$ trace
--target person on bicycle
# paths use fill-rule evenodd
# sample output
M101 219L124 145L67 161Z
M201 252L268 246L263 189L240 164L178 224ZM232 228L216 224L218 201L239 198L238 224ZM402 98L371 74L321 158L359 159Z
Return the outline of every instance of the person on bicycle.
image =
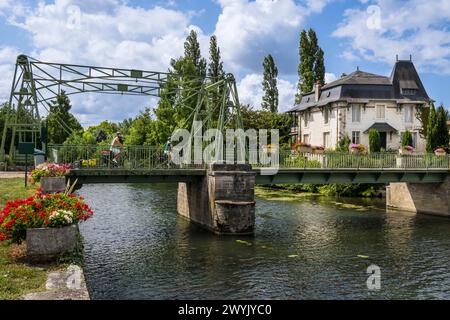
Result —
M118 164L120 157L121 151L124 146L123 144L123 140L120 132L117 132L111 143L110 151L112 152L113 158L112 162L116 164Z

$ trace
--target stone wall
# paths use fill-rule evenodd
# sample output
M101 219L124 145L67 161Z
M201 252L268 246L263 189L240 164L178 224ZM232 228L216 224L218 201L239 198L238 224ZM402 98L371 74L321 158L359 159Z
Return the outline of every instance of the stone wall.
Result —
M434 183L392 183L387 187L386 194L386 204L388 208L413 212L430 214L444 216L450 216L450 202L449 198L450 194L450 178L446 178L444 182L440 184Z
M255 221L255 212L254 189L256 173L251 170L251 166L247 165L235 165L213 164L209 168L205 177L200 182L180 183L178 187L178 191L177 206L179 214L217 234L253 234Z

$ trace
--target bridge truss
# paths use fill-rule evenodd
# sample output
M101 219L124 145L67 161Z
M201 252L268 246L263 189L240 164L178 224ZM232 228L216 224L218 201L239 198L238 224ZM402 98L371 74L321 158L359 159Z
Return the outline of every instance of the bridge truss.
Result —
M42 129L46 124L41 114L50 112L50 104L63 90L68 96L83 93L94 93L161 97L163 90L167 90L166 85L169 78L175 79L176 87L169 89L174 93L178 102L182 104L189 99L196 99L196 104L184 125L187 129L194 120L204 120L204 126L209 128L213 127L223 131L226 126L237 128L243 128L236 84L233 75L229 74L223 79L215 81L207 77L200 79L186 79L181 75L165 72L146 71L137 69L126 69L70 64L64 64L38 61L25 55L20 55L17 59L5 124L2 135L0 150L0 161L4 161L6 144L9 139L9 158L13 160L16 156L16 147L19 142L32 142L37 146L41 139ZM181 94L188 81L196 83L194 89L189 95ZM71 130L62 119L56 119L64 130L71 134ZM216 92L216 99L211 99L211 92Z

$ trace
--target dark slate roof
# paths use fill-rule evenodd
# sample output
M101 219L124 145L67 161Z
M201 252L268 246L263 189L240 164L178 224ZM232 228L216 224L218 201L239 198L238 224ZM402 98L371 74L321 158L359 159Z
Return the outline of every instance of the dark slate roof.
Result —
M387 123L385 122L377 122L373 124L366 130L363 132L365 133L369 132L369 130L374 128L375 129L380 132L390 132L392 131L395 132L399 131Z
M349 103L367 103L371 100L394 100L398 103L425 103L430 101L425 89L415 68L411 61L397 61L393 69L391 76L387 77L365 72L358 70L350 74L328 84L322 87L320 97L318 102L315 101L315 95L314 91L304 95L300 103L293 108L288 112L302 111L315 106L321 107L333 102L342 101ZM417 91L412 95L403 95L402 89L412 89Z

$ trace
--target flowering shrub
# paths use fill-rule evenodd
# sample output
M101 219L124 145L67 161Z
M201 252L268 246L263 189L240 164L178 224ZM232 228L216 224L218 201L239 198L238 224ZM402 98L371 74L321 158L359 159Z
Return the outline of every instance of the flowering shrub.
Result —
M325 147L321 146L313 146L312 148L313 150L317 150L324 151L325 149Z
M73 223L73 214L71 211L65 210L56 210L51 213L49 217L49 226L52 227L62 227L70 225Z
M299 141L297 142L292 145L292 149L294 150L298 150L301 147L311 148L311 145L307 143Z
M360 144L353 144L353 143L349 145L349 150L352 151L357 151L361 152L361 153L366 151L366 149L364 145Z
M81 221L85 221L93 215L91 208L85 203L83 198L74 195L58 194L42 194L39 188L37 194L33 197L7 202L5 207L0 213L0 241L8 239L18 244L26 238L26 228L59 227L77 223ZM66 217L70 217L72 221L70 223ZM69 210L71 215L67 214Z
M404 146L403 149L410 152L414 151L414 147L410 146Z
M39 165L30 173L30 176L33 182L39 182L41 177L57 177L64 176L70 172L71 166L67 164L44 163Z
M446 153L445 149L441 148L438 148L434 151L436 155L445 155Z

